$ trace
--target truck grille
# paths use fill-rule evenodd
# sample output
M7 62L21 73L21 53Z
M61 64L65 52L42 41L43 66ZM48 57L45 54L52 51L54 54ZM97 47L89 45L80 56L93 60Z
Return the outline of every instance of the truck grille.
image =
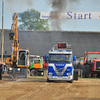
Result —
M63 68L59 68L57 69L60 74L63 70Z
M100 61L98 61L96 62L96 66L95 70L100 70Z
M63 75L63 69L65 68L58 68L60 67L56 68L57 70L56 69L56 73L59 77L60 74L60 76Z

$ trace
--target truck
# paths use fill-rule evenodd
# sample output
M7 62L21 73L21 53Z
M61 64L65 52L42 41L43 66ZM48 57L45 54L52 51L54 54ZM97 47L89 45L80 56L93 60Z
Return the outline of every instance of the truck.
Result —
M76 62L76 56L73 57L73 53L71 47L70 49L70 44L69 46L66 42L62 43L64 42L59 42L61 43L57 43L56 46L55 44L51 50L49 50L48 58L48 62L47 77L47 82L51 82L59 80L57 81L66 81L72 83L74 79L75 80L78 80L78 71L74 69L74 62L75 60ZM47 62L47 61L46 57L48 56L45 56L45 62ZM74 61L72 60L74 59Z
M99 77L100 79L100 52L85 52L84 55L84 59L82 65L80 62L80 65L76 65L81 68L83 66L84 67L83 71L85 74L84 78L85 76L86 78L95 77Z
M9 37L11 41L11 53L10 64L10 68L7 69L7 71L8 75L12 75L14 77L18 77L18 78L22 77L27 78L29 76L30 76L29 64L29 60L30 54L29 49L22 49L20 48L19 50L19 41L18 34L17 19L17 13L15 13L17 12L13 13L13 22L11 28L11 32L9 33Z
M29 66L30 71L30 75L33 76L38 76L36 75L40 76L43 76L43 71L44 73L43 68L43 58L38 55L30 55L30 68Z

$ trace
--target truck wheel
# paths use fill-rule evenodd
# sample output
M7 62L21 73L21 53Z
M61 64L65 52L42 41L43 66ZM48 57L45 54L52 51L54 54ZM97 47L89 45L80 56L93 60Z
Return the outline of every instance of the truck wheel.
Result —
M91 77L96 78L97 76L97 74L91 74Z
M97 77L100 78L100 73L99 74L98 72Z
M73 80L78 80L78 72L79 71L75 70L73 72Z
M86 78L90 78L91 76L91 69L89 65L85 65L86 74L85 72L85 74Z
M37 76L37 71L34 69L32 69L30 73L31 76Z
M51 82L50 81L47 77L47 82Z
M86 77L87 78L91 78L91 74L87 74Z
M69 80L69 83L73 83L73 78L70 82Z
M76 66L76 69L81 69L81 64L79 62Z
M49 80L47 77L47 82L53 82L55 81Z
M78 69L78 66L77 68L78 65L74 65L74 69Z

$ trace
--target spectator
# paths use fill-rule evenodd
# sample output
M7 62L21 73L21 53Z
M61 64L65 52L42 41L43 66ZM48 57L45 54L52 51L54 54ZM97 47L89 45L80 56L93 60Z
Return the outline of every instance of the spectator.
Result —
M47 77L47 72L48 66L47 62L43 61L43 65L44 73L44 79L48 78Z
M0 61L0 80L2 80L2 73L3 63L2 65Z
M44 69L48 69L48 65L44 60L43 62L43 67Z
M4 71L6 71L7 67L7 66L4 62Z

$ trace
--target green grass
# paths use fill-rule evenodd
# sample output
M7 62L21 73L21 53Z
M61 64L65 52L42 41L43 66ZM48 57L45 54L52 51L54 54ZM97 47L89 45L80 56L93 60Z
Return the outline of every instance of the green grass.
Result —
M29 78L44 78L44 76L29 76Z
M95 80L100 80L100 78L78 78L80 79L84 79Z

